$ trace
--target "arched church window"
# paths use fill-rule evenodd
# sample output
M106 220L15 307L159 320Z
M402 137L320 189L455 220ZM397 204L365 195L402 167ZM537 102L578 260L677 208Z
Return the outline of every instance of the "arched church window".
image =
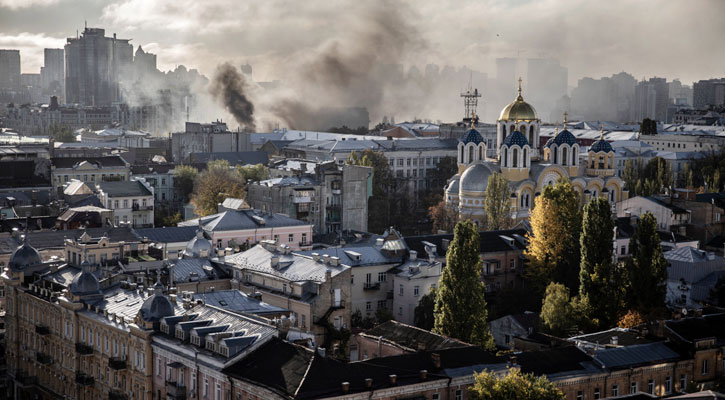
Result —
M503 165L504 167L508 167L508 149L504 150L506 151L503 151L504 160Z
M484 159L483 154L483 146L481 145L479 145L479 153L478 158L479 160L483 160Z
M530 205L530 196L531 195L527 194L526 195L525 207L528 209Z
M562 165L567 166L565 165L568 165L567 159L568 161L568 150L566 147L562 147Z
M605 159L603 155L601 155L597 158L599 158L599 169L604 169L605 167Z
M534 127L532 124L529 128L529 144L534 147L537 147L535 143L534 142L535 137L534 132Z
M518 167L518 149L513 149L513 155L512 159L513 163L513 167L516 168Z
M507 133L506 125L502 124L502 130L503 138L505 138Z
M577 163L577 147L573 147L572 152L572 165L576 165Z
M616 200L616 192L612 187L609 192L610 202L614 203Z
M464 150L463 146L461 146L460 151L459 159L459 163L465 163L464 158Z
M523 151L523 167L527 167L529 163L528 160L528 149L524 148Z
M524 204L525 196L522 194L520 197L520 208L522 209L524 208Z
M469 147L469 163L472 163L474 159L474 157L473 146Z
M558 148L556 147L554 147L552 151L553 155L553 163L556 164L558 163Z

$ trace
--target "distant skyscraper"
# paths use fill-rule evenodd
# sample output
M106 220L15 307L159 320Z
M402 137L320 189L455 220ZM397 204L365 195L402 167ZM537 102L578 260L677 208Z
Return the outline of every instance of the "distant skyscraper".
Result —
M109 105L120 100L119 81L129 74L133 59L133 51L132 46L127 39L117 39L115 33L112 37L105 37L105 29L93 28L85 28L80 38L68 38L65 46L66 64L66 102L71 103L78 103L91 106Z
M693 106L697 109L704 109L710 106L725 105L725 78L719 79L701 80L693 84Z
M517 85L517 58L496 58L496 78L499 84L503 85L503 89L507 91L509 88L511 93L515 92Z
M145 52L140 45L138 47L134 59L134 64L138 78L139 77L157 72L157 58L155 54Z
M635 89L634 108L634 118L636 122L648 118L663 122L667 122L667 111L669 103L669 87L665 78L656 78L651 78L647 81L642 81L638 83Z
M44 51L44 65L41 69L41 86L45 94L49 96L55 96L59 97L60 102L64 104L65 94L65 64L64 55L65 53L63 49L52 49L46 48Z
M532 58L528 60L527 71L527 98L540 109L540 115L547 115L550 110L555 106L557 100L567 94L568 72L567 68L560 65L559 61L554 59L542 59Z
M0 90L7 90L16 91L20 90L21 82L21 67L20 54L19 50L0 50Z

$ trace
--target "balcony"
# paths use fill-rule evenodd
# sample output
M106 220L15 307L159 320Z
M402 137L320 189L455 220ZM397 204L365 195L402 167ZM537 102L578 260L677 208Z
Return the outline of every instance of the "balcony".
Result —
M119 390L114 389L109 392L108 397L109 400L128 400L128 396L126 394Z
M89 345L81 343L76 343L76 352L80 354L81 355L92 355L93 353L93 347Z
M44 336L50 334L50 330L49 327L41 325L36 325L35 328L36 334Z
M186 399L186 387L183 385L176 382L167 382L167 398L178 400L182 400Z
M309 203L313 202L313 200L311 196L293 196L293 203L297 204L302 203Z
M380 282L365 282L363 288L363 289L367 291L368 290L372 291L373 290L380 290Z
M41 364L46 365L52 364L53 360L51 356L45 353L40 352L36 352L36 361Z
M81 386L89 386L94 385L94 377L85 373L77 372L76 375L76 383Z
M153 205L148 205L146 206L135 204L132 205L132 210L135 211L149 211L153 210Z
M120 357L111 357L109 361L109 366L111 369L118 370L122 370L126 369L127 363L125 359Z
M335 310L336 309L341 309L345 308L345 300L339 299L341 300L333 301L333 306L332 304L331 309Z

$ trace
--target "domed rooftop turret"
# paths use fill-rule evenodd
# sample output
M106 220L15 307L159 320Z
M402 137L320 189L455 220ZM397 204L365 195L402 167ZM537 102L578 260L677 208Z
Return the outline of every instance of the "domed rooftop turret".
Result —
M163 294L164 287L159 280L153 287L154 289L154 294L145 300L139 312L141 319L145 322L158 322L165 317L174 315L174 307L170 300Z
M577 143L577 141L573 134L569 130L564 129L546 142L545 147L550 147L555 144L559 145L566 144L572 146Z
M470 128L464 135L461 140L464 144L473 143L477 145L484 141L479 131L475 129L475 125L476 117L474 113L472 113L471 118L471 124Z
M521 79L519 78L518 96L514 101L506 106L500 113L499 120L505 121L538 120L538 115L535 109L529 103L525 102L522 96Z
M199 225L198 229L194 238L188 242L184 252L184 257L190 258L194 258L207 257L213 253L213 248L211 242L204 237L204 232L201 226L201 217L199 220Z
M87 251L84 255L84 260L81 264L81 272L74 277L69 286L70 293L76 296L96 295L101 293L100 288L100 284L97 277L91 272L90 264L87 259Z
M489 177L492 173L491 169L486 164L475 164L467 169L462 175L460 181L460 187L461 191L476 192L485 192L487 187Z
M31 266L37 265L42 263L42 259L38 251L27 242L28 232L28 228L29 218L26 224L26 228L22 243L12 254L9 260L8 265L9 269L14 272L20 272Z
M610 143L603 139L603 124L600 132L600 136L599 140L595 141L590 147L590 151L595 153L602 152L608 153L614 151Z
M526 146L524 145L529 145L528 141L524 135L519 131L515 131L508 136L503 140L503 145L510 146L517 145L521 147Z

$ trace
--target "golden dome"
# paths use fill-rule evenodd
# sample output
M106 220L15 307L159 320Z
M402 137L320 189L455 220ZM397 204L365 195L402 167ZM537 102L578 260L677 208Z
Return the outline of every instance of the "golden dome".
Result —
M526 102L524 100L521 93L521 79L519 79L518 95L516 99L505 107L500 113L499 120L507 121L538 120L538 116L533 106Z

